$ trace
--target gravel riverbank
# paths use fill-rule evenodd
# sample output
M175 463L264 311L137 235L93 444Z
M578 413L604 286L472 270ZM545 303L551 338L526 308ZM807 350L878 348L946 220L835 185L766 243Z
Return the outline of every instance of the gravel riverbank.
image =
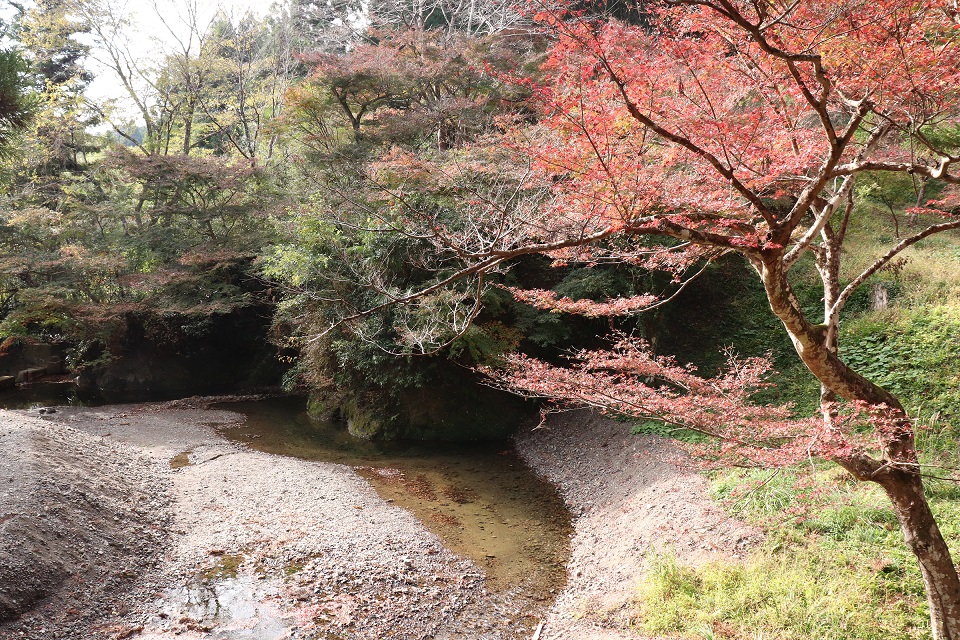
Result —
M660 437L630 435L630 425L585 410L551 416L542 428L521 430L515 441L522 458L537 472L556 485L575 516L568 584L547 614L542 639L597 640L636 639L622 613L646 570L651 552L672 552L682 564L695 565L714 559L738 559L762 538L760 532L730 517L710 498L705 478L675 463L683 457L669 441Z
M0 624L0 639L9 640L20 638L87 638L91 628L106 620L124 618L161 586L159 575L172 518L169 495L170 483L158 462L129 447L113 443L18 412L1 411L0 416L0 621L24 614L12 623Z
M617 614L642 575L647 551L667 547L686 563L743 552L759 537L756 532L726 517L707 497L703 479L663 461L672 451L664 439L630 436L628 426L581 411L553 418L545 428L520 433L516 446L532 467L556 485L577 517L567 587L549 610L524 608L515 597L487 590L482 569L452 553L409 512L386 501L349 467L257 452L223 440L213 428L241 421L240 414L207 408L212 399L92 408L65 407L43 417L26 411L0 411L0 619L24 611L19 618L0 623L0 638L32 640L213 639L323 638L329 640L396 638L510 640L530 638L543 620L542 640L632 638Z
M63 408L41 419L16 411L0 412L5 476L21 476L10 492L18 502L4 503L0 536L4 586L26 584L16 572L21 565L50 555L53 568L36 571L36 598L48 596L42 607L0 627L0 638L58 639L133 638L227 638L234 640L269 638L443 638L512 639L529 637L536 622L485 587L482 570L445 549L410 513L381 499L368 483L346 466L298 460L247 450L222 440L211 426L238 420L238 414L192 407L184 402L89 408ZM82 514L64 518L53 532L44 529L45 511L55 511L59 503ZM19 524L37 532L36 548L18 547ZM83 614L50 615L74 596ZM85 531L96 531L96 540L78 547L75 541ZM56 481L63 468L77 477ZM115 518L126 527L101 528ZM44 487L52 476L53 488L47 492L27 486ZM102 506L84 512L89 499ZM157 530L156 540L143 533ZM104 578L118 574L124 581Z

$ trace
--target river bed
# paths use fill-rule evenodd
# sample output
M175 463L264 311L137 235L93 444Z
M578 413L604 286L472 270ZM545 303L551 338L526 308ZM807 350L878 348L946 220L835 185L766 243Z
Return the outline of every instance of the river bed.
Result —
M293 398L223 402L197 398L174 402L85 407L69 396L70 385L40 385L4 394L0 403L79 428L92 435L131 445L163 461L173 474L176 562L163 568L172 579L143 621L145 638L167 638L199 627L210 628L211 637L268 639L296 628L296 611L334 611L345 601L368 602L350 616L358 620L369 614L368 629L375 637L379 628L421 633L450 624L472 638L526 638L564 587L571 532L570 516L554 486L539 479L515 453L510 442L455 444L411 442L375 443L351 437L342 424L313 422L306 416L304 400ZM352 469L376 491L353 489L344 466ZM420 525L434 533L446 549L432 548ZM354 637L334 616L335 637ZM381 597L388 597L390 613L373 606ZM226 558L236 559L229 572L220 570ZM307 461L338 463L339 467L316 466ZM452 560L448 550L472 562Z
M570 515L555 488L535 475L506 442L454 444L411 442L375 443L351 436L341 423L313 421L307 416L303 399L278 398L251 402L223 403L214 408L240 413L246 418L242 425L217 429L223 437L267 453L348 465L369 481L383 498L409 510L451 550L470 559L486 572L488 589L541 603L552 600L565 584L571 526Z

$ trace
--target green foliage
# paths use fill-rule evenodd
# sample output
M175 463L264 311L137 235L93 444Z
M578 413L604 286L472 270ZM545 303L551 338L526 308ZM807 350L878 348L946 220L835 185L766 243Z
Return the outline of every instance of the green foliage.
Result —
M955 150L960 149L960 125L954 124L938 124L934 125L927 125L922 128L922 132L926 141L927 139L933 148L944 150Z
M14 51L0 51L0 160L12 158L16 153L15 143L26 128L36 108L36 101L29 89L26 73L28 68L24 60Z
M923 306L905 309L901 308L867 315L845 324L841 338L841 358L865 376L903 399L907 407L922 420L932 420L956 427L960 425L960 308L953 306Z
M893 234L899 238L903 231L907 231L910 218L903 214L904 208L926 204L926 200L935 197L942 189L942 185L913 175L894 173L867 174L858 183L857 191L860 198L886 210L890 220Z
M914 593L904 594L889 584L888 576L897 574L899 567L885 564L850 565L838 558L826 567L822 559L811 556L802 548L780 553L759 552L741 564L709 564L695 569L679 565L670 555L653 557L649 578L641 588L631 615L638 629L647 634L678 634L687 638L743 638L777 640L820 638L859 640L928 637L917 622L924 607L918 603ZM882 599L882 608L876 605Z
M91 47L74 36L89 32L88 25L73 16L70 3L64 0L38 0L18 17L14 25L15 35L22 44L38 77L38 84L41 89L48 85L69 87L71 92L80 93L93 79L93 74L83 65Z
M655 338L655 345L660 352L675 355L679 362L692 362L705 375L713 375L725 362L723 350L729 346L743 357L769 354L777 372L773 380L777 385L758 394L757 401L776 403L793 402L797 415L810 415L818 407L819 385L799 359L779 320L773 315L761 284L749 266L734 255L716 262L679 297L663 309L662 314L648 334ZM806 310L814 314L821 304L817 287L817 277L810 260L801 260L794 268L792 282L795 292Z
M294 177L304 193L287 224L281 225L282 240L268 250L261 262L262 274L282 285L287 294L275 321L279 340L301 347L296 369L304 386L314 390L336 387L359 424L361 403L376 405L380 421L400 422L411 413L403 400L423 388L438 388L447 383L469 387L477 383L476 375L463 373L472 365L492 363L527 337L512 315L517 306L503 290L486 291L477 301L479 282L472 278L401 305L387 306L355 318L358 312L428 287L457 269L457 258L416 233L406 233L412 210L430 217L435 224L454 232L465 223L459 209L467 195L511 175L508 163L494 167L485 150L475 153L470 145L494 127L496 117L514 112L521 97L495 74L479 71L488 66L505 70L513 68L519 53L510 42L437 31L386 29L341 55L314 55L312 76L289 94L291 104L280 120L281 128L296 137L304 161ZM434 163L451 171L439 175L419 168ZM364 431L400 432L393 424ZM483 314L473 317L478 301L484 303ZM379 422L364 415L364 424Z
M707 436L687 429L678 428L659 421L650 420L635 424L631 428L631 433L635 435L654 435L671 438L682 442L693 443L700 443L707 440Z
M497 321L485 323L474 323L461 335L456 338L450 345L450 356L455 359L462 359L467 362L488 365L497 363L502 356L515 350L522 335L514 328L508 327Z
M0 55L0 130L4 130L4 112L16 116L19 86L29 80L35 91L33 115L16 158L6 158L4 169L11 175L0 220L0 335L19 333L77 344L75 363L102 363L106 355L123 356L117 345L128 337L125 319L131 314L152 318L146 325L161 326L174 315L185 335L201 335L210 328L194 318L258 306L264 288L256 278L251 259L275 238L268 216L284 204L271 176L258 162L253 149L260 131L250 123L265 123L264 91L277 99L283 82L261 58L253 61L251 50L263 51L270 44L259 22L235 24L220 18L204 35L204 48L165 59L158 69L137 68L152 90L136 97L145 109L143 131L132 140L91 133L88 129L110 115L107 106L97 109L84 93L92 77L84 62L90 46L74 37L82 32L101 40L112 24L108 16L91 14L99 5L40 0L18 16L11 34L31 68L28 78L14 54ZM105 349L95 354L84 346L96 343ZM170 99L153 104L155 90ZM242 76L243 87L237 89L234 71ZM193 100L191 109L185 109L184 96Z

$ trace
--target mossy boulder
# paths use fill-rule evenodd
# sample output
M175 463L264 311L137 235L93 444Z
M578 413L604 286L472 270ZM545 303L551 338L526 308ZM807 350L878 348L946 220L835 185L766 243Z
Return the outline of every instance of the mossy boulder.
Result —
M307 401L307 413L310 418L317 421L330 421L342 418L342 413L341 409L344 402L342 395L333 388L312 391L308 396Z

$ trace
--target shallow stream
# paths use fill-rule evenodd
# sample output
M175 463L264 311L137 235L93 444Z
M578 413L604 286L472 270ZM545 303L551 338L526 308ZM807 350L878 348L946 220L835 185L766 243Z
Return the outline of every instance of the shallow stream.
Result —
M375 443L351 436L342 424L312 421L306 414L304 400L287 398L220 404L214 408L242 413L246 418L244 425L219 429L224 437L264 452L349 465L370 482L383 498L409 510L452 550L475 561L487 574L488 588L540 603L549 602L566 582L565 565L569 554L570 516L555 488L533 474L508 443L445 444L414 442Z

